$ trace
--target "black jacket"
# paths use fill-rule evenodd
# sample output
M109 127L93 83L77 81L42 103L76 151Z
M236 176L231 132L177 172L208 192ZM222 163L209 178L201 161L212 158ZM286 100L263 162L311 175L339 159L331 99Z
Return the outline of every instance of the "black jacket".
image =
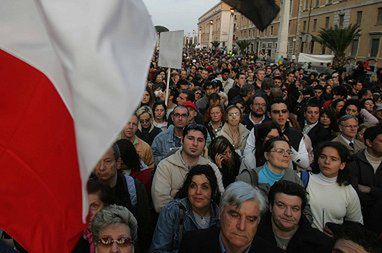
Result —
M185 234L181 243L179 253L218 253L222 252L220 247L219 238L220 229L216 228L209 228L209 229L193 231ZM255 236L251 246L248 253L273 253L284 252L276 247L270 244L258 236Z
M333 240L320 231L316 229L312 228L310 224L303 214L300 220L299 227L295 234L289 242L287 247L286 252L295 253L303 253L307 252L312 253L319 253L332 252ZM277 245L274 233L272 229L271 218L271 213L267 212L260 222L259 227L257 232L259 236L266 240L269 244L270 243L276 247Z
M318 147L318 144L325 141L330 141L332 138L333 140L332 135L330 130L325 128L319 121L307 134L311 140L312 144L312 146L314 149ZM300 123L302 129L304 129L305 125Z

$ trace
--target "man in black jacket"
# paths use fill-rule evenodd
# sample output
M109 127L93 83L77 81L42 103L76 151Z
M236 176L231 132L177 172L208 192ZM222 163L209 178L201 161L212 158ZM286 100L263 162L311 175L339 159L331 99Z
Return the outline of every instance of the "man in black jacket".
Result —
M223 194L220 208L220 219L221 229L212 228L204 230L198 230L185 234L181 243L179 252L182 253L240 253L283 252L276 247L268 243L256 235L258 225L260 221L261 215L266 210L266 202L260 190L254 188L250 185L241 181L237 181L230 185Z
M371 230L378 233L382 233L382 218L381 214L382 208L382 124L368 128L365 132L364 135L365 144L367 148L357 153L352 161L349 165L352 175L352 185L357 192L360 199L365 226Z
M262 220L259 226L258 235L266 240L270 243L288 252L298 253L301 252L320 253L331 252L331 250L333 243L331 239L319 230L312 228L309 222L302 213L303 208L304 209L307 202L306 192L303 187L295 183L288 181L282 180L275 183L271 188L268 196L269 204L269 211Z

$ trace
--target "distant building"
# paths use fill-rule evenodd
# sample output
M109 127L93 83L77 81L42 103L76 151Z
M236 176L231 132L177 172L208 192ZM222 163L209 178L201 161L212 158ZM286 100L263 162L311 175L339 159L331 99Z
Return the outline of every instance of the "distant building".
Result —
M210 42L215 41L220 42L220 47L226 47L228 42L229 26L231 17L230 12L231 7L223 2L220 2L210 9L205 13L198 19L198 41L201 47L211 47Z
M375 61L380 68L382 64L382 0L291 0L288 43L288 58L292 58L293 54L296 58L299 52L318 54L329 54L330 50L311 40L310 34L317 35L321 28L326 28L336 26L342 27L352 24L359 23L361 30L361 36L355 39L347 51L347 55L363 61L368 60ZM279 18L278 16L264 32L260 32L250 21L235 11L235 36L237 40L248 40L252 43L247 50L255 52L261 52L268 55L273 60L276 54L279 23ZM276 4L280 5L280 0L276 0Z

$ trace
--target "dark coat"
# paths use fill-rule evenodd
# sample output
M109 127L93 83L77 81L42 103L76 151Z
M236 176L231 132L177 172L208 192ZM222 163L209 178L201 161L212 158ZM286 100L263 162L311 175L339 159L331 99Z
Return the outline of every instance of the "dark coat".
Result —
M231 89L229 90L227 96L228 94L228 99L229 103L231 103L235 97L239 96L240 94L240 87L235 83Z
M247 128L249 130L253 130L251 129L255 126L254 125L250 119L250 113L248 114L246 114L243 119L243 123ZM267 122L271 120L268 116L266 112L263 122L262 120L262 124L263 123Z
M368 161L365 155L365 150L359 152L354 156L352 162L348 165L351 172L351 181L354 188L357 192L360 199L364 221L367 228L377 232L382 232L382 217L379 212L380 212L382 203L382 163L378 166L376 173L374 173L374 169ZM358 190L358 184L370 187L371 189L370 193L363 193Z
M316 149L320 143L326 141L330 141L332 138L333 140L332 134L330 130L325 128L319 121L307 134L311 140L313 149ZM304 124L302 124L300 123L302 129L304 128Z
M162 130L161 129L157 127L153 127L152 129L146 130L147 129L138 130L136 133L137 136L151 146L154 139L158 134L162 132Z
M185 234L181 243L179 253L217 253L222 252L220 247L219 238L220 229L216 228L209 228L209 229L194 231ZM282 250L268 243L263 239L256 235L248 252L249 253L273 253L283 252Z
M299 227L287 246L286 252L295 253L304 253L306 252L313 253L317 252L318 253L332 252L333 240L320 231L316 229L312 228L310 224L303 214L300 220ZM267 214L263 217L261 221L257 232L259 236L266 240L267 242L273 244L271 245L277 246L277 244L274 233L272 229L271 218L271 213L267 211Z

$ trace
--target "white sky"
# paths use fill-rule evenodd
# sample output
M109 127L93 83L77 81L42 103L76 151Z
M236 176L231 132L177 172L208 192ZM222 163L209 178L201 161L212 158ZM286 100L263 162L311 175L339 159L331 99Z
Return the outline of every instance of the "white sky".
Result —
M143 0L148 10L152 17L154 25L161 25L166 27L170 30L185 30L185 35L193 30L197 30L197 22L199 17L220 1L218 0Z

